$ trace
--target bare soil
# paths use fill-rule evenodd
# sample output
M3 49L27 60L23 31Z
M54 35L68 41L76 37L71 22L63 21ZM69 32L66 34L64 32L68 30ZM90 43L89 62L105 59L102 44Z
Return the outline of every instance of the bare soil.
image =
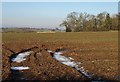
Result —
M65 65L64 65L57 61L53 59L49 53L44 50L45 47L53 51L55 51L58 49L66 49L67 51L62 54L67 57L71 57L75 59L75 61L79 62L83 62L82 63L81 65L89 72L95 74L96 77L100 77L104 79L104 80L119 81L116 77L117 75L118 77L118 48L116 40L114 41L108 41L88 42L79 42L79 40L74 40L77 42L72 42L68 40L63 40L65 39L59 40L59 39L54 41L54 39L49 40L49 36L43 38L48 38L48 40L46 39L41 40L37 39L43 35L41 35L33 38L28 38L24 36L20 38L15 36L11 36L13 37L8 40L6 38L11 35L5 34L7 35L3 35L3 45L7 46L7 47L16 52L18 52L24 49L30 48L36 46L39 48L37 49L32 50L35 51L29 56L28 56L26 60L21 63L15 63L15 62L10 65L9 58L13 53L8 50L4 48L2 48L2 77L3 81L10 80L20 80L19 76L20 77L29 80L73 80L83 81L88 79L86 78L77 71L74 69ZM11 66L22 66L26 66L30 67L30 69L22 71L11 71L10 68ZM114 37L107 37L109 34L102 38L108 38L108 40L112 40L110 39Z

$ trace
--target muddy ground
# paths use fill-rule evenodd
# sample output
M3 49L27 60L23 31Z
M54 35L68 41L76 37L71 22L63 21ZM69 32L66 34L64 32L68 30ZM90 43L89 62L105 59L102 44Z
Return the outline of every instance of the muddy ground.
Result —
M118 47L116 42L107 41L95 42L85 42L80 43L78 39L75 43L65 40L61 40L57 41L51 40L42 40L32 39L32 38L28 41L24 39L28 37L22 37L20 38L25 38L20 41L19 39L13 38L8 41L3 39L3 45L7 46L7 47L16 52L22 51L22 50L30 48L36 46L39 48L37 49L33 49L33 53L29 56L28 56L26 60L21 63L14 63L16 62L11 63L11 66L10 65L9 58L13 53L8 50L4 48L2 48L2 77L3 81L16 80L21 80L21 78L25 80L25 79L30 81L39 80L37 81L44 80L72 80L83 81L88 80L88 79L79 73L79 72L72 68L62 64L59 62L53 59L49 53L44 50L44 48L47 48L54 51L58 49L64 49L67 51L62 54L67 57L71 57L75 59L74 60L78 62L82 62L82 64L81 65L89 72L94 74L96 78L100 77L104 79L105 80L118 81L118 78L116 78L118 75ZM30 69L22 71L14 71L10 70L10 67L12 66L26 66L30 67Z

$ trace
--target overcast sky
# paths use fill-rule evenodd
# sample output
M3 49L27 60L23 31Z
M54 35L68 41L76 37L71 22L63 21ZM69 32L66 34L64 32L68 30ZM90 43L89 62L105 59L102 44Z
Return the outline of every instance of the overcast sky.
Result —
M74 11L77 12L86 12L90 14L97 14L101 12L105 11L111 14L115 14L118 13L118 2L3 2L2 5L2 26L5 27L34 27L39 28L37 27L44 28L52 28L59 27L59 25L66 17L69 13Z

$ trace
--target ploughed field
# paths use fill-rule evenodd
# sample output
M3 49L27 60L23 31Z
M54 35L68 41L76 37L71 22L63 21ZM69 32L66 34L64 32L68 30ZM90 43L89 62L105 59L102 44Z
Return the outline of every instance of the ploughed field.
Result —
M88 72L92 73L98 77L99 77L103 78L107 80L118 80L117 75L118 77L118 32L93 32L67 33L37 33L33 32L27 33L15 33L10 32L6 33L2 33L2 41L3 45L7 47L9 49L7 49L3 47L2 50L2 79L5 80L9 80L16 79L21 80L19 79L34 80L87 80L84 76L74 69L68 66L62 64L58 61L54 60L49 53L44 50L44 48L51 49L49 50L55 51L58 49L63 49L63 56L70 57L72 57L75 61L80 62L81 62L81 66L83 66ZM10 66L9 56L10 57L13 53L9 50L12 50L17 53L21 51L35 46L39 48L35 49L34 49L30 56L27 57L26 60L20 63L12 62ZM13 72L10 70L11 66L22 66L29 67L29 69L20 71Z

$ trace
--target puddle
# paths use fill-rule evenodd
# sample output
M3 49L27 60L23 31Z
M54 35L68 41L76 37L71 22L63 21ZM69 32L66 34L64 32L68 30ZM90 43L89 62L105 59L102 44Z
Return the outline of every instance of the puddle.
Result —
M71 67L75 67L76 65L76 63L74 62L69 61L65 62L61 62L61 63Z
M61 52L56 52L53 54L53 58L61 62L62 63L63 62L65 62L68 63L66 62L70 63L72 61L70 59L66 57L61 55L62 54L64 53Z
M92 79L94 75L95 74L90 73L86 70L85 69L85 68L81 66L81 62L75 62L73 58L71 57L66 57L61 55L63 54L62 51L60 52L61 51L55 52L54 53L50 50L45 50L50 53L51 53L54 59L59 61L61 63L68 66L73 68L79 72L80 73L87 78ZM11 67L10 70L11 71L10 78L14 79L12 80L16 79L23 80L27 80L23 75L26 73L22 70L29 70L30 68L31 67L18 66L14 66L16 67ZM25 51L21 53L19 51L18 55L17 52L15 56L11 56L11 61L14 62L21 63L21 62L26 60L26 57L30 55L33 51L26 51L25 53ZM92 82L102 82L100 81L102 79L100 78L96 79L98 80L92 80ZM101 81L103 82L105 81ZM21 72L22 71L24 72Z
M67 57L71 60L75 60L71 57Z
M21 70L11 69L10 69L11 73L9 74L8 79L13 81L16 80L29 80L24 76L24 72L21 72Z
M73 68L76 70L85 77L91 81L89 82L106 82L106 80L93 74L93 73L88 72L88 70L86 70L82 65L81 67L81 62L75 62L73 58L71 57L66 57L61 55L64 53L57 51L59 52L53 52L50 50L45 50L50 53L53 58L63 64Z
M53 58L63 64L71 67L75 69L79 72L84 76L88 78L92 78L93 74L89 73L86 71L85 71L84 67L80 66L82 67L78 67L79 65L80 64L82 63L80 62L76 62L72 60L75 60L71 57L68 57L68 58L64 56L60 55L64 53L60 52L56 52L54 54L51 50L47 50L47 52L48 52L52 54L53 54Z
M25 57L29 56L32 52L33 51L29 51L29 52L20 53L16 56L14 56L11 60L12 62L16 62L19 63L27 59Z
M56 52L53 54L58 55L64 54L61 52Z
M23 76L24 74L24 73L23 69L24 70L29 70L30 68L29 67L19 66L14 66L16 67L12 67L10 68L11 74L9 76L11 80L15 80L13 79L18 80L26 80L28 79ZM26 57L30 55L32 52L33 51L27 51L25 52L24 52L17 54L14 56L14 53L11 57L11 61L14 62L21 63L21 62L26 60ZM22 73L21 71L22 71L23 71Z
M23 61L25 61L27 56L31 55L31 53L35 50L33 49L38 49L38 47L34 46L36 47L32 47L30 48L24 49L18 52L14 52L14 51L5 46L2 47L4 48L12 53L13 53L9 58L9 62L11 67L10 68L10 73L7 78L6 81L7 79L10 80L14 80L12 81L17 80L27 80L29 79L25 76L32 76L32 74L27 72L28 71L23 71L25 70L29 70L30 68L26 66L27 67L21 66L17 65L19 66L11 66L12 61L13 62L20 63Z
M83 68L85 67L80 67L76 66L76 68L75 66L76 70L86 77L90 79L92 78L94 74L88 72Z
M22 67L11 67L11 70L25 70L29 69L29 67L25 67L21 66Z
M49 53L53 51L49 50L47 50L48 53L49 51Z

